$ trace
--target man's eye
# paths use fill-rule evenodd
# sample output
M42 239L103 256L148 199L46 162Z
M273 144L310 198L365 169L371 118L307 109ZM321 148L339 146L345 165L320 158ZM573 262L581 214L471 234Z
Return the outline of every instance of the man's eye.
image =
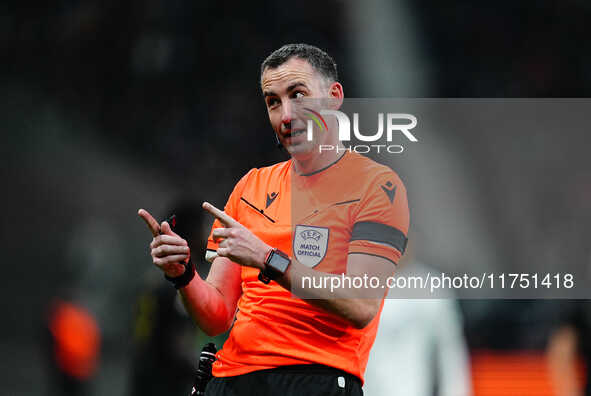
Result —
M303 98L305 96L304 93L300 92L296 92L294 96L294 98L299 99L299 98Z

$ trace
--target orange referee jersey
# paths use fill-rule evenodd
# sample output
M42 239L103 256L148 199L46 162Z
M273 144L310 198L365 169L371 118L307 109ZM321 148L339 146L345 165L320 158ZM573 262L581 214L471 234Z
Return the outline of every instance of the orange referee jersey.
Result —
M339 160L326 168L308 175L299 175L294 172L291 160L268 167L250 170L236 185L225 207L225 212L241 223L268 244L285 252L301 263L322 272L336 274L345 274L348 254L365 254L383 257L396 263L404 251L409 224L409 216L405 186L392 170L358 154L346 152ZM297 364L321 364L341 369L358 377L362 380L371 347L375 339L380 313L363 329L357 329L343 319L294 296L274 281L267 285L258 280L258 269L243 266L241 274L243 292L238 302L238 311L229 338L218 353L212 372L217 377L235 376L258 370ZM207 250L217 250L217 245L209 234ZM216 219L212 228L223 227Z

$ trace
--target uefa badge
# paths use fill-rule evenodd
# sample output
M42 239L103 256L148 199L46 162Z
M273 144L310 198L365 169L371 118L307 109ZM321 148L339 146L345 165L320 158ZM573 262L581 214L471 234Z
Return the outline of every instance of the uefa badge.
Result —
M326 255L329 235L329 229L324 227L320 227L304 225L296 225L293 243L293 252L296 259L301 263L311 268L319 264Z

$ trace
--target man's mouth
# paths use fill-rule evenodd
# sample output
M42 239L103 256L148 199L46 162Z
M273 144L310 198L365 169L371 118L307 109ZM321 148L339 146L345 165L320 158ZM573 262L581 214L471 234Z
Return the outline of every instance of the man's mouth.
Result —
M298 136L306 132L306 130L304 129L300 129L296 130L292 130L288 133L284 134L284 138L293 138Z

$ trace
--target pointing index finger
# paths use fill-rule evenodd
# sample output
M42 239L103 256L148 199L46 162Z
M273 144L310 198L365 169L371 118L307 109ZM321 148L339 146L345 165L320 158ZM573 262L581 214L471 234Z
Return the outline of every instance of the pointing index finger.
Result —
M203 208L219 220L226 226L231 227L240 224L230 216L223 211L220 210L208 202L204 202L202 206Z
M160 233L160 227L158 223L150 214L150 213L143 209L139 209L138 211L138 215L144 220L151 232L154 237L158 236Z

